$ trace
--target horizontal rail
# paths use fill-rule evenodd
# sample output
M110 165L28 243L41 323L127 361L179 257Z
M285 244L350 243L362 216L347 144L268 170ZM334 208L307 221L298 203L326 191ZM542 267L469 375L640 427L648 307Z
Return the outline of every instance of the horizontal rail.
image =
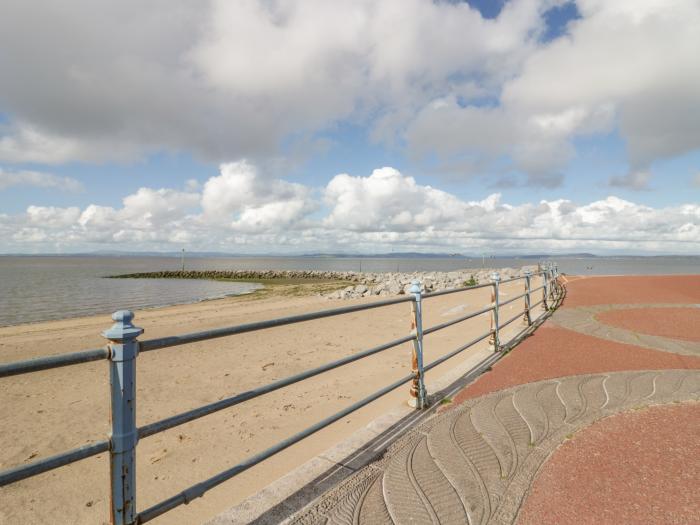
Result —
M529 291L532 293L533 293L545 288L545 285L540 285L539 287L533 288Z
M524 276L517 276L506 279L504 279L500 281L500 284L504 284L512 282L519 280L525 279L527 277L523 275ZM533 274L536 275L538 274Z
M409 335L401 338L343 358L326 364L248 391L162 420L142 426L137 430L140 439L169 429L241 403L306 379L349 363L397 346L401 344L415 339L415 335Z
M509 299L506 301L499 302L499 307L501 307L511 303L528 295L528 291L524 293Z
M180 345L254 331L340 315L355 312L408 302L415 301L415 297L411 294L403 297L375 302L313 312L309 313L255 322L217 329L149 340L140 341L140 351L142 352Z
M482 314L493 310L495 306L491 306L486 308L446 322L423 330L423 334L426 335L440 330L472 318Z
M75 449L52 456L27 464L0 471L0 486L2 486L22 480L68 464L108 451L110 447L110 443L107 439L90 445L86 445Z
M179 493L139 513L138 518L138 523L145 523L159 516L164 513L203 495L207 491L289 447L346 416L413 379L415 374L410 374L389 385L336 413L267 449L222 472Z
M493 283L488 283L478 284L476 285L457 288L447 289L439 291L427 293L423 294L422 298L424 299L446 295L461 292L483 288L493 286Z
M519 340L523 334L535 328L537 328L537 324L545 317L550 313L546 311L543 312L527 326L523 328L518 332L506 343L501 346L504 348Z
M494 333L493 329L489 331L475 339L461 346L455 350L435 360L429 364L424 366L424 371L427 371L435 367L444 362L477 343Z
M37 358L33 359L0 364L0 377L5 377L44 370L77 364L95 361L108 358L110 354L106 348L87 350L77 352Z

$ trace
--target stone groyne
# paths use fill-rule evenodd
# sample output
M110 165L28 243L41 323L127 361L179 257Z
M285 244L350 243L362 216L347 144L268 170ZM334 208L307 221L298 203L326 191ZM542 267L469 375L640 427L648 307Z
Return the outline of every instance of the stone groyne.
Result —
M418 280L422 283L424 291L431 292L489 282L489 275L494 271L499 271L502 280L522 275L525 270L537 271L537 265L518 268L490 268L466 269L447 272L435 271L401 272L371 272L304 270L206 270L166 271L138 273L110 276L112 278L164 278L230 280L266 281L291 279L296 280L314 280L337 281L353 283L341 289L323 295L329 299L351 299L370 296L393 296L403 294L407 292L413 280Z

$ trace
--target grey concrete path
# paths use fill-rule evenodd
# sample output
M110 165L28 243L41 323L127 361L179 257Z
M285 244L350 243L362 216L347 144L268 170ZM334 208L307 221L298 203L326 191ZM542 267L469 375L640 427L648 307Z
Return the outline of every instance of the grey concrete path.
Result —
M601 418L643 406L688 401L697 402L700 397L700 369L626 372L574 376L525 384L473 399L433 417L392 444L382 458L359 471L286 522L296 524L462 524L511 523L515 520L525 494L539 468L558 445L573 433Z
M645 348L684 355L700 356L700 343L641 333L603 323L596 318L598 314L612 310L623 310L647 308L651 309L689 307L697 307L697 305L664 304L611 304L571 307L559 309L551 319L554 324L587 335L617 342L631 344Z

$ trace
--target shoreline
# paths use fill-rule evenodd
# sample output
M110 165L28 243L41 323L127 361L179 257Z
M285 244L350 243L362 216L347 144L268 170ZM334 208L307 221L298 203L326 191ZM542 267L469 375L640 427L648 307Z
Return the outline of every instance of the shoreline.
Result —
M181 301L129 308L127 305L126 308L141 312L158 310L173 307L220 301L246 301L290 296L299 297L316 295L320 291L312 288L313 284L328 284L333 290L349 285L345 282L313 283L294 283L266 282L262 280L249 280L231 281L221 280L221 282L239 282L247 284L260 284L260 287L249 291L221 294L185 301ZM75 315L51 319L41 319L15 324L0 324L0 330L17 327L30 327L37 324L59 322L70 320L88 319L102 316L109 317L118 307L109 311L104 311Z
M124 308L136 311L149 311L181 305L187 305L220 300L241 301L288 297L321 296L328 300L347 300L373 296L386 297L405 294L413 279L419 279L424 286L424 291L429 292L462 287L470 284L478 284L487 281L491 272L499 271L503 280L520 274L525 269L535 270L537 266L525 266L521 268L462 269L447 272L439 271L393 272L342 272L318 270L244 270L225 271L213 270L160 271L110 275L101 278L106 279L202 280L259 285L257 289L242 292L224 293L189 300L135 307L127 304L116 305L109 311L97 311L46 319L40 319L14 324L0 324L0 328L31 326L35 324L110 315L118 309Z
M279 283L308 284L331 283L330 289L343 283L347 285L344 290L324 295L328 299L351 299L374 296L393 296L406 294L412 282L416 280L420 281L424 292L428 293L489 283L493 272L499 272L502 282L511 278L523 276L527 270L534 274L540 270L540 264L535 265L525 265L518 268L507 267L495 268L466 268L448 271L377 272L308 270L179 270L132 273L108 276L112 279L129 279L133 278L146 279L200 279L224 282L256 282L264 285ZM323 294L323 289L317 292Z

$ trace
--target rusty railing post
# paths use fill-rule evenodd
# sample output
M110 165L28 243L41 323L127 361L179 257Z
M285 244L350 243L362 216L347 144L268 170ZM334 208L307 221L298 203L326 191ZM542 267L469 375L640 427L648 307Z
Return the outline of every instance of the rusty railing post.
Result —
M110 462L111 508L110 522L115 525L132 525L136 523L137 516L135 498L136 491L135 462L135 449L138 437L135 417L136 371L136 360L139 344L136 339L144 330L131 324L134 314L128 310L120 310L111 315L116 324L101 334L109 340L110 362L111 413Z
M415 300L411 303L412 313L412 328L415 332L415 338L413 341L412 364L412 370L414 377L410 391L409 405L418 409L425 408L427 401L426 391L424 381L423 358L423 337L422 314L422 300L421 285L418 280L413 280L409 291L414 296Z
M491 335L489 339L489 345L493 347L494 352L500 351L499 326L499 290L500 274L497 272L493 272L490 276L492 284L492 293L491 300L493 307L491 314L491 320L490 325L491 331Z
M548 265L549 289L549 295L550 303L554 303L555 297L555 291L556 284L555 279L554 268L553 263L550 262Z
M524 272L525 282L525 290L524 305L525 309L524 312L523 321L527 326L531 326L532 322L530 308L531 310L531 279L532 273L529 269Z

